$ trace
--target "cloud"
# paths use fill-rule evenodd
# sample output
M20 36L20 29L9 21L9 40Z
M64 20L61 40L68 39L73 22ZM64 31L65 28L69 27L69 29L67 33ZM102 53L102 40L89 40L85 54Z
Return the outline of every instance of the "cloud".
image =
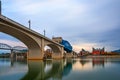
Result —
M74 49L73 50L78 52L82 49L83 49L87 50L91 52L92 51L92 47L95 47L96 43L78 43L73 45Z
M118 0L34 0L24 0L26 1L18 0L4 0L3 3L3 14L22 24L26 26L28 26L28 20L31 19L32 27L32 29L42 34L44 29L46 30L46 36L50 38L53 36L62 36L64 40L65 39L68 40L74 47L77 50L83 47L84 48L89 49L89 51L92 46L99 47L101 47L106 46L110 48L108 50L120 47L118 44L119 44L119 36L120 18L120 13L119 9L120 5L119 6L120 1ZM111 47L108 46L111 45Z

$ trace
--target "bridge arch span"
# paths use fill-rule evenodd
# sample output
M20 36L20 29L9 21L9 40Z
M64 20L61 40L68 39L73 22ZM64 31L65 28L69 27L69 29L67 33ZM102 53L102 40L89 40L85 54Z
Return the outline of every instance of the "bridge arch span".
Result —
M61 57L62 52L60 51L62 51L61 48L53 44L47 44L47 46L48 46L52 49L53 53L52 54L52 58L57 57L55 56L60 57Z
M63 51L64 53L63 48L63 46L59 44L44 36L24 26L4 16L0 15L0 31L7 34L12 36L18 39L24 43L28 48L28 56L27 54L28 59L43 59L44 55L44 46L47 44L53 49L55 53L60 52L62 53L60 55L62 56L56 56L57 59L57 57L62 58L63 56Z
M58 53L57 54L61 52L59 47L53 44L47 44L47 46L48 46L52 49L54 53Z
M0 23L0 31L7 34L12 36L18 39L22 42L27 46L29 50L28 51L28 59L30 56L32 60L32 56L33 57L37 59L38 59L41 55L42 58L41 51L41 45L39 45L35 38L31 35L30 35L24 31L20 29L17 28L17 26L6 22L6 24L4 24ZM38 57L38 58L36 58L36 54Z
M46 43L45 48L44 58L53 58L57 56L60 57L62 53L61 50L61 48L53 44L47 44Z

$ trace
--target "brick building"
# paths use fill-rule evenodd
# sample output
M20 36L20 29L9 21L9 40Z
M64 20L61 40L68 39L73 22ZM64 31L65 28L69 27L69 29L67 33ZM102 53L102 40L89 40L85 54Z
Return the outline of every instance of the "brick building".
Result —
M92 51L92 55L98 55L105 54L105 48L99 49L101 48L95 48L97 49L93 48Z

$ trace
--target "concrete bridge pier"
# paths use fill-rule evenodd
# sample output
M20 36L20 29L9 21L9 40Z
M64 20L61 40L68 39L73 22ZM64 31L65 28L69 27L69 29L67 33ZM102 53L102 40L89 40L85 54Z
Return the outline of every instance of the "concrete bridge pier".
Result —
M11 58L11 66L15 65L14 64L14 56L13 49L11 49L10 60Z
M29 49L27 56L27 59L30 60L38 60L43 59L43 56L41 51L39 50L41 49Z
M13 49L11 49L11 51L10 58L13 59L14 57Z
M62 47L61 46L60 51L54 51L53 55L52 53L52 58L55 59L62 59L63 58L64 48Z

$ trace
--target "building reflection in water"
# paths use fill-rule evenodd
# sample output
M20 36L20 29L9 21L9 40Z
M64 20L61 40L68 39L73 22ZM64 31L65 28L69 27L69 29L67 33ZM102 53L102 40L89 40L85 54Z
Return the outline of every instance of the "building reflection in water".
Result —
M76 70L85 71L93 70L93 68L97 68L101 67L104 68L106 62L106 58L100 58L96 57L98 58L83 58L79 60L79 63L78 61L73 65L72 65L74 70L78 71Z
M96 57L98 58L92 58L92 63L93 67L98 67L102 66L104 69L105 62L104 64L105 60L104 58L100 58Z
M76 60L76 62L73 66L73 70L76 71L87 71L92 69L92 65L90 61L91 61L91 60L84 58Z
M81 65L83 66L89 62L91 62L89 60L81 59L80 62Z

